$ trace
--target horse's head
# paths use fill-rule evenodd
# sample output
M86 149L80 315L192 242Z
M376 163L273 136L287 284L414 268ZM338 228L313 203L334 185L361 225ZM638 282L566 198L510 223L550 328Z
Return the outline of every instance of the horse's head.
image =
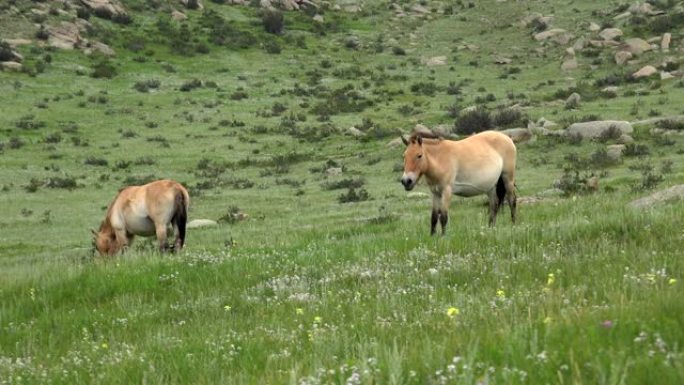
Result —
M406 146L406 149L404 153L404 172L401 179L401 183L408 192L413 189L422 175L427 170L427 162L425 157L422 136L413 134L408 140L402 136L402 140Z
M94 242L93 242L95 250L102 256L109 255L113 255L117 250L116 245L116 241L115 236L113 232L91 230L94 236Z

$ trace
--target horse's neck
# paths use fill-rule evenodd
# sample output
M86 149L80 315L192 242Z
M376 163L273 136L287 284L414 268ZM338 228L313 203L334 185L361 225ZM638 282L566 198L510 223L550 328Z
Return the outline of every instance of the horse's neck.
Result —
M429 180L436 183L440 182L443 173L443 169L446 165L442 152L440 154L441 146L445 144L444 140L436 139L431 139L427 140L424 140L424 150L427 157L428 166L425 175Z

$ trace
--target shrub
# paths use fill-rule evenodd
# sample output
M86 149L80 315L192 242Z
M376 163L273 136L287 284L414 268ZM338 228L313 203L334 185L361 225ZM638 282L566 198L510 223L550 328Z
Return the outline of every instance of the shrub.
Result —
M44 181L43 185L48 188L58 188L71 190L78 187L76 180L72 177L67 176L63 177L49 177Z
M11 48L10 44L4 41L0 41L0 62L6 61L10 61L14 59L14 54Z
M347 203L354 202L365 201L370 199L370 195L364 188L360 188L358 191L353 188L349 188L348 192L342 194L338 196L338 203Z
M630 143L626 145L623 151L623 155L629 157L641 156L645 156L650 154L650 149L646 145L634 143Z
M605 142L612 140L616 140L620 138L622 135L622 131L615 125L610 125L606 130L601 133L597 139L600 141Z
M411 85L410 89L412 93L417 95L434 96L439 89L435 83L425 82L419 82Z
M264 43L264 48L267 53L272 54L280 54L282 49L281 48L277 41L273 40L269 40Z
M344 188L350 189L359 188L363 186L365 182L363 178L346 178L341 180L333 182L325 182L320 186L325 190L346 189Z
M657 127L666 130L684 131L684 121L679 121L671 119L663 119L665 120L658 121L656 124Z
M195 78L187 82L186 82L180 86L179 90L183 92L188 92L194 89L199 88L202 86L202 82L198 79Z
M514 108L503 108L499 109L491 115L493 125L500 128L508 128L515 127L526 126L528 118L524 115L520 109Z
M284 17L282 12L278 10L265 10L262 15L262 24L266 32L274 34L281 34L283 30L284 24Z
M149 92L150 89L158 89L160 85L160 81L151 79L149 80L139 81L134 84L133 88L140 92Z
M117 72L115 67L106 59L102 59L96 63L93 67L93 71L90 75L94 78L113 78Z
M492 119L490 114L484 107L478 107L469 111L461 112L456 122L454 131L458 134L467 135L484 131L493 128Z
M94 156L88 156L84 161L85 166L86 165L99 166L106 166L108 165L108 161L106 159L102 158L98 158Z

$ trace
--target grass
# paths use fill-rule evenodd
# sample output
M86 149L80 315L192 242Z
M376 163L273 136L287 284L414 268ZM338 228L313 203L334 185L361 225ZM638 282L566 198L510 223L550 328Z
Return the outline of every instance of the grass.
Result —
M454 198L446 237L429 237L430 198L424 185L408 196L399 183L403 148L388 146L391 133L407 132L416 124L455 126L444 106L483 103L492 111L508 104L508 93L525 94L521 107L532 122L542 117L558 122L595 113L605 119L638 120L655 108L665 116L681 114L682 96L674 82L623 83L617 97L583 100L577 111L564 110L564 100L548 99L558 90L577 86L577 78L593 90L592 82L616 71L608 60L595 71L582 62L578 74L562 74L554 58L561 57L565 47L550 45L539 52L529 30L514 23L526 15L525 4L477 2L473 8L454 6L456 14L394 19L385 4L370 0L361 14L325 11L325 34L305 15L285 12L283 35L267 35L254 8L203 3L260 39L275 38L283 51L275 56L257 46L242 50L209 44L209 53L186 57L173 54L162 36L146 39L144 52L126 49L130 36L155 37L157 16L151 9L132 12L133 24L125 27L91 17L118 54L109 60L117 72L110 80L90 77L97 60L77 52L23 46L19 49L29 63L49 52L52 60L35 76L0 71L0 162L0 384L73 383L420 384L547 383L650 384L654 372L664 385L684 381L684 318L682 245L684 208L679 201L636 212L625 204L650 192L632 190L641 181L640 165L649 163L665 177L658 188L684 183L682 139L674 135L665 147L643 126L634 133L635 142L651 151L607 166L590 162L609 143L585 141L577 145L549 136L519 146L517 186L523 200L519 205L519 224L512 226L505 207L495 228L487 227L485 198ZM122 185L151 178L174 178L191 188L190 219L217 219L238 207L248 219L188 231L187 246L179 255L158 255L152 240L137 239L129 253L108 260L92 257L90 228L97 228L111 199ZM539 13L556 15L554 25L573 30L603 4L577 0L573 4L541 3ZM567 167L601 176L596 193L563 195L551 189ZM361 112L337 111L333 91L351 87L345 102L367 103ZM368 195L365 201L339 203L340 195L359 182ZM493 53L512 57L515 71L502 80L497 76L507 70L490 60ZM201 11L187 11L191 35L201 42L208 38L198 27ZM13 37L31 26L0 18L0 32ZM426 67L421 60L447 55L447 66ZM350 126L363 128L368 136L358 139L344 134ZM352 34L361 42L355 50L344 45ZM405 55L392 54L390 38L405 50ZM659 62L661 53L649 52L642 60ZM196 79L202 84L185 92L180 87ZM459 94L448 94L448 84L459 84ZM321 102L334 113L315 113ZM414 93L411 85L433 85L420 92ZM459 49L461 44L476 44L478 49ZM25 144L13 149L12 137ZM342 174L327 176L330 166ZM569 153L583 162L570 163ZM230 98L239 91L248 98ZM379 38L386 49L376 51ZM21 10L32 4L19 0Z

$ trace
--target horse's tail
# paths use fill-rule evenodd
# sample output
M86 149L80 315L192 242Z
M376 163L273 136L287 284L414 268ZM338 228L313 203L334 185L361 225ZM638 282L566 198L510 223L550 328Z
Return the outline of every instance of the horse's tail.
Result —
M187 213L189 202L189 197L186 191L182 189L179 189L176 194L175 201L175 213L173 219L174 224L178 227L179 237L181 243L180 245L181 249L184 246L186 233Z
M500 176L497 183L496 188L496 192L498 200L498 205L500 209L503 205L506 194L506 190L505 183L504 184L503 176Z

